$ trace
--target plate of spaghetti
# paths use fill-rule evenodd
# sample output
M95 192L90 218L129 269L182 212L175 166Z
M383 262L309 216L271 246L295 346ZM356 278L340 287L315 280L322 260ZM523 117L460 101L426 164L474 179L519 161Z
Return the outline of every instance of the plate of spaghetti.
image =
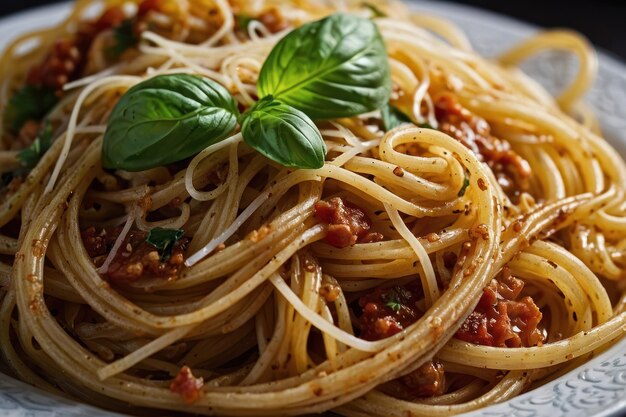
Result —
M626 180L624 115L626 75L623 65L596 53L585 38L568 30L537 31L518 23L470 9L430 2L290 0L80 0L8 19L0 31L8 41L0 66L0 350L2 357L0 408L6 416L216 415L221 416L329 415L352 416L443 416L470 413L475 416L608 415L626 408Z

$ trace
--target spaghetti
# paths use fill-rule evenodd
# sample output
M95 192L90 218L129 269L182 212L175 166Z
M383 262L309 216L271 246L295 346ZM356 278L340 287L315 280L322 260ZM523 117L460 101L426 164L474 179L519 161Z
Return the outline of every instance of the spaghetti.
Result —
M461 31L444 20L411 13L402 3L206 0L77 0L69 17L56 27L20 37L6 49L2 62L0 169L6 182L0 207L0 347L11 374L39 388L110 409L139 414L151 410L170 410L206 415L298 415L328 411L347 416L441 416L461 413L503 401L566 372L621 338L626 330L624 282L626 267L626 164L601 136L593 115L579 104L597 69L595 54L584 38L570 32L550 31L523 42L492 62L477 56ZM244 113L229 136L178 162L139 171L103 168L103 143L109 140L118 101L146 80L191 74L221 85L243 113L263 102L257 83L268 56L294 29L339 12L373 20L384 42L391 75L390 105L351 117L317 119L312 127L323 139L326 160L312 170L286 167L251 144ZM580 70L571 84L557 99L513 66L535 54L553 48L576 54Z

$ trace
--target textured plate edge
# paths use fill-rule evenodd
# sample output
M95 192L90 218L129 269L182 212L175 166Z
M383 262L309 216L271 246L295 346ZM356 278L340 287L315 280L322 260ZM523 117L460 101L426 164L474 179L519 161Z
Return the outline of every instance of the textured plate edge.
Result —
M542 29L528 23L517 20L508 16L469 6L454 3L408 0L416 10L422 10L454 20L455 16L466 21L492 19L498 24L489 23L494 26L510 25L507 29L512 34L527 36L533 32ZM541 392L560 384L571 380L573 376L582 374L594 366L599 366L608 359L621 357L626 359L626 337L610 348L580 367L535 390L523 394L505 402L462 415L467 417L492 416L540 416L535 411L525 410L523 414L515 414L515 410L503 409L515 402L531 399ZM57 3L10 15L0 19L0 27L3 32L14 27L16 32L20 32L20 21L27 18L48 25L57 21L70 9L68 3ZM71 415L92 415L96 417L125 417L123 415L61 398L33 387L4 374L0 374L0 388L7 383L14 384L17 389L27 390L38 396L48 398L58 405L68 406L74 410ZM605 52L600 48L596 48L602 68L623 79L626 72L626 65L610 53ZM26 412L31 417L50 417L71 416L67 412L60 410L28 410L24 408L7 411L6 417L24 417ZM626 395L621 400L610 405L600 413L596 413L593 417L618 417L626 413ZM619 141L625 141L626 138L620 138ZM0 408L3 403L0 397Z

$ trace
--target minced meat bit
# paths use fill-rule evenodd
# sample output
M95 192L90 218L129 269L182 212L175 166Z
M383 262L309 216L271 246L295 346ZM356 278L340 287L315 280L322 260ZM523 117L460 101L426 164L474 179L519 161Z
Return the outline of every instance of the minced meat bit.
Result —
M187 404L192 404L199 399L202 393L202 388L204 384L203 377L195 378L188 366L183 366L175 378L170 385L170 391L179 394Z
M380 340L394 335L400 332L413 323L422 315L418 309L416 303L422 297L422 291L420 286L416 284L408 284L408 285L382 289L377 289L371 293L359 298L359 305L362 310L362 314L358 319L356 324L360 329L360 338L367 340Z
M491 133L491 129L486 120L475 115L460 105L455 97L449 94L443 94L435 101L435 110L440 130L457 140L475 153L479 160L486 162L494 173L503 190L512 198L516 198L520 193L529 190L529 178L531 174L530 166L527 161L511 149L510 145L507 141L496 138Z
M488 346L505 347L526 347L540 345L544 340L544 336L537 326L542 318L542 314L531 297L524 297L517 301L525 283L511 275L509 268L505 267L499 277L491 282L489 286L485 288L477 306L460 328L455 335L458 339L471 343Z
M128 234L114 257L105 275L108 280L115 283L122 284L135 281L145 277L154 277L168 279L172 279L177 277L180 269L184 263L184 252L188 239L181 239L175 244L170 258L166 261L162 260L155 247L146 242L147 232L132 229ZM91 227L81 232L81 235L85 249L96 265L102 264L122 231L122 227L99 229Z
M326 201L322 200L315 204L315 216L321 221L328 224L328 228L326 238L326 242L335 247L339 248L343 248L351 246L358 242L363 243L377 242L383 240L382 234L370 232L371 225L371 221L364 211L356 205L346 201L339 197L334 197Z
M445 372L443 364L437 360L433 360L427 362L415 370L406 375L379 386L378 389L387 394L396 398L407 401L415 401L420 399L442 395L446 392L445 379Z
M410 396L419 398L436 396L441 395L445 392L445 374L443 364L437 360L427 362L414 371L399 379L405 387Z

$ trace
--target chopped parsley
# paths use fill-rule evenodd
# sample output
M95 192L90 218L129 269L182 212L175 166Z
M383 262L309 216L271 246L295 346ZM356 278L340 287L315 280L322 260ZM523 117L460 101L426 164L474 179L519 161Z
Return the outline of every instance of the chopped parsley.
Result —
M168 261L170 259L174 246L184 235L184 230L180 229L169 229L156 227L150 230L150 231L145 241L155 247L159 252L162 262Z
M5 111L4 120L5 126L16 134L28 120L40 120L58 103L58 97L52 88L27 85L17 91L10 99Z
M395 312L399 312L405 304L410 301L411 296L411 292L405 288L400 286L395 286L391 291L387 293L382 296L382 300L385 302L385 306L389 308Z
M49 121L46 121L38 136L29 148L24 149L18 153L17 157L21 164L24 168L31 169L35 167L41 158L48 150L51 147L53 138L53 128Z
M243 31L247 31L248 29L249 24L255 19L251 16L244 14L238 14L236 15L235 16L235 21L237 28Z
M385 305L391 309L396 312L398 312L400 311L402 307L402 303L399 302L397 298L396 299L395 297L388 300Z
M137 45L140 40L135 36L132 19L127 19L114 29L113 35L114 39L114 44L107 49L107 54L109 58L114 59L118 58L127 50Z
M464 178L463 184L458 194L458 197L461 197L465 195L467 187L468 188L470 184L469 176L468 178L467 174Z

